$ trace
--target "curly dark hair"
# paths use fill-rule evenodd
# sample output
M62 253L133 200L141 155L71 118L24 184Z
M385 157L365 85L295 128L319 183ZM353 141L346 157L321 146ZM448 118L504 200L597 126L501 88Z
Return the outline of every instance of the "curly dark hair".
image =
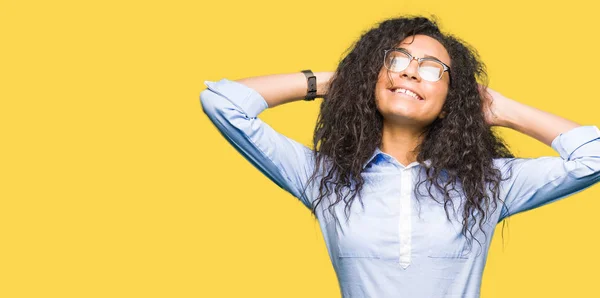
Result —
M423 141L417 147L417 161L422 164L429 159L432 165L426 169L427 179L419 182L415 188L415 194L422 183L428 182L429 195L435 200L431 192L432 184L444 194L444 209L449 221L450 217L447 207L453 203L449 194L459 181L465 196L462 225L462 234L471 241L473 234L469 226L470 218L475 221L478 213L480 229L485 221L491 202L496 209L499 198L499 186L502 179L500 170L494 168L493 158L514 158L504 141L486 124L482 104L482 97L477 84L487 87L488 81L485 65L481 62L477 51L455 36L440 32L437 17L405 16L383 21L365 33L347 50L347 54L340 62L331 80L319 113L313 139L313 152L315 156L315 170L309 180L313 180L321 171L322 177L319 187L319 194L313 204L312 213L315 217L317 207L325 197L335 191L336 199L328 208L333 216L337 219L331 207L343 200L348 212L352 203L363 187L365 181L362 176L363 166L382 142L383 117L377 109L374 91L383 62L384 49L392 48L409 36L420 34L434 38L444 46L451 59L451 78L446 100L442 109L447 115L443 118L438 118L425 128ZM494 199L489 198L486 189L488 183ZM328 164L320 170L322 164Z

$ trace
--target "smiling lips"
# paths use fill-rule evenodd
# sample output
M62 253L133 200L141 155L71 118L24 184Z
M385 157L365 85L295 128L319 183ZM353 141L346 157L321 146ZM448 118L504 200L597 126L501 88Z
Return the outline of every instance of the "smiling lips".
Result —
M390 92L398 93L402 93L407 95L415 99L419 100L423 100L423 98L414 92L410 90L403 88L393 88L388 90L392 91Z

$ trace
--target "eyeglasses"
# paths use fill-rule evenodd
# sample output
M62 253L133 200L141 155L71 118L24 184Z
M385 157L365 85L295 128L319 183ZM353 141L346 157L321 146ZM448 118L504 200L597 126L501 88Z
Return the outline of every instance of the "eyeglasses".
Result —
M450 76L450 67L437 59L432 57L417 58L413 56L406 50L402 48L394 48L390 49L384 50L384 64L387 69L393 72L400 72L408 68L412 60L417 60L418 64L418 73L425 81L435 82L441 79L443 73L447 71Z

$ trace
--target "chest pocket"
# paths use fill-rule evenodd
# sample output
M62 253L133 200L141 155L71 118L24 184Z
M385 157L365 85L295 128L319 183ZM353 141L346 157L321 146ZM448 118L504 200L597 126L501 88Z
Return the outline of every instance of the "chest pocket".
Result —
M445 224L436 225L429 240L428 257L430 258L447 259L454 259L458 260L463 259L468 259L475 255L479 254L487 246L484 235L478 226L473 226L472 220L469 221L469 230L465 234L472 239L468 239L461 233L462 224L454 220L450 224L444 216ZM490 230L486 233L490 234Z
M426 229L430 231L428 239L428 258L435 258L460 259L467 259L471 256L472 245L469 245L468 239L462 235L462 210L456 209L453 211L451 206L447 206L450 217L450 221L447 217L443 205L435 203L436 204L433 208L431 216L428 217ZM468 231L466 235L470 235Z

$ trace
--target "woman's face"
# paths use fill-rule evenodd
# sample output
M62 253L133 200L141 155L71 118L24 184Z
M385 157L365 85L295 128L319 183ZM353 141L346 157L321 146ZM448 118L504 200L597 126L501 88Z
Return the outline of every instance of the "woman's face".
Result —
M418 61L412 60L406 69L398 73L390 71L384 66L381 68L376 86L375 95L377 105L386 122L393 124L415 125L420 128L425 127L435 120L440 114L448 93L449 83L449 77L448 72L444 72L440 80L433 82L422 79L418 71ZM427 56L432 56L451 67L450 57L443 45L433 38L425 35L414 35L406 38L395 47L406 49L413 56L419 58ZM402 92L394 92L399 88L407 89L418 95L420 100Z

